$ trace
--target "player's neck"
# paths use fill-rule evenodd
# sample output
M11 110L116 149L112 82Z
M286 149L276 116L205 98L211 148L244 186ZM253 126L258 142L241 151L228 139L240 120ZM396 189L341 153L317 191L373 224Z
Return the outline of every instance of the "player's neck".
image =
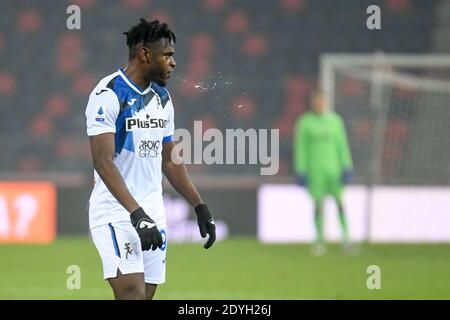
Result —
M140 68L138 68L135 64L131 63L129 63L127 67L124 70L124 72L128 78L132 80L135 84L139 86L140 90L143 91L147 88L148 88L152 80L145 78Z

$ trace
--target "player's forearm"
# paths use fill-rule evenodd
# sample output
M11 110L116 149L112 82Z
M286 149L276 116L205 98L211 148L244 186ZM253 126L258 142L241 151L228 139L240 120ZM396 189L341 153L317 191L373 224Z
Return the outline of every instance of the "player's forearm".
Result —
M341 164L343 168L348 170L352 170L353 166L351 154L350 150L346 137L343 137L341 141L342 141L340 145L338 150L341 162Z
M307 166L307 156L305 148L301 147L300 147L296 155L297 156L295 164L295 170L297 174L305 174Z
M203 202L199 194L191 180L189 176L186 168L184 164L176 164L170 161L166 161L168 162L163 162L163 171L168 180L178 193L180 193L194 208L198 205L203 203Z
M104 159L102 160L94 161L94 167L97 172L111 193L126 210L131 213L138 209L139 205L133 197L129 191L120 173L114 163L111 159Z

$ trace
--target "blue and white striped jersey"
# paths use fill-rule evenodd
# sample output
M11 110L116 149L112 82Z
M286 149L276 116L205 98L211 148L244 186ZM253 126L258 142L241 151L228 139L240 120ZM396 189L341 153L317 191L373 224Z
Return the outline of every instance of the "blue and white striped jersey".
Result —
M165 213L162 195L162 154L163 142L171 141L174 130L174 111L170 95L167 89L154 83L143 91L120 70L102 79L91 93L86 109L87 136L93 136L108 132L115 133L115 157L114 162L122 176L130 192L151 218L160 226L165 225ZM94 169L95 184L89 202L89 222L90 228L109 223L129 220L129 214L110 192Z

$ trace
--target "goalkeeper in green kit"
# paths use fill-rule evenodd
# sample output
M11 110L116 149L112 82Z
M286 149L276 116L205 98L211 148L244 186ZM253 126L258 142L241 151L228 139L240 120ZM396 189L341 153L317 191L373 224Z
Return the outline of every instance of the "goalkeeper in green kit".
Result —
M335 199L339 213L339 219L342 229L343 241L343 249L350 249L350 244L342 197L344 185L350 182L352 171L352 161L343 120L337 113L326 109L326 104L324 98L320 92L315 91L311 95L310 102L312 110L301 116L297 121L295 127L294 146L294 168L297 178L297 184L307 188L314 202L315 209L314 216L317 237L313 249L316 254L323 254L326 250L323 233L323 214L324 200L327 195L331 195Z

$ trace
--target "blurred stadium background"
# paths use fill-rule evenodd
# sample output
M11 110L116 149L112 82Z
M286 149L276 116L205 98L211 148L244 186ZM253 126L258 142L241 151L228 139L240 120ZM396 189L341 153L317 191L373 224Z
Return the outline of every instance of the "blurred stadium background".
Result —
M174 101L177 127L193 130L193 121L201 119L204 128L280 129L280 168L276 176L259 176L259 165L188 165L191 176L217 218L219 242L207 253L200 247L193 213L184 201L165 183L170 239L167 283L156 292L159 299L267 299L450 298L450 272L448 266L450 227L450 1L438 0L278 0L182 0L80 0L64 1L50 0L32 1L0 2L0 208L0 299L109 299L113 296L101 275L101 262L88 234L87 201L91 190L92 170L84 116L88 95L99 79L126 64L127 50L123 33L141 17L167 21L177 34L176 54L177 68L168 86ZM292 136L295 119L308 109L308 95L317 82L322 84L332 108L341 114L345 121L355 166L353 183L346 192L350 229L353 240L361 245L359 255L347 256L334 243L324 257L312 257L308 247L314 236L310 201L303 190L295 186L292 165ZM382 290L369 290L366 285L369 265L379 265L382 272ZM368 30L366 8L374 3L381 7L381 30ZM81 8L81 30L67 30L67 7L73 3ZM79 265L82 271L81 290L69 290L66 286L69 265ZM329 206L326 218L326 236L331 242L340 238L333 206Z

